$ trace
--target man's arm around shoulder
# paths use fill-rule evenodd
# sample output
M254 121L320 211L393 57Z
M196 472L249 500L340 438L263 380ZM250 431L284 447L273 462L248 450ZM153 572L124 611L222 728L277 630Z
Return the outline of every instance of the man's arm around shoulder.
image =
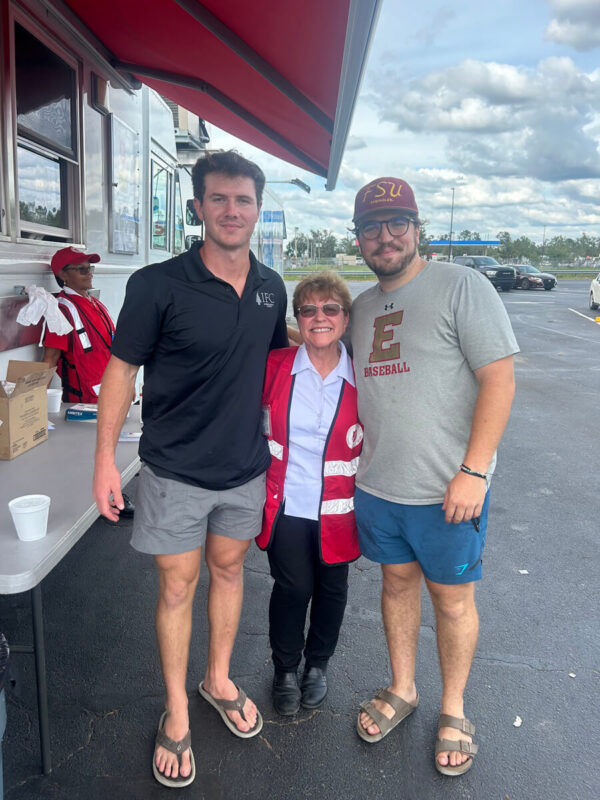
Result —
M115 448L133 396L135 379L139 366L130 364L112 355L103 376L98 402L97 439L93 485L93 495L100 513L112 521L118 521L120 511L124 506L121 490L121 477L114 461Z

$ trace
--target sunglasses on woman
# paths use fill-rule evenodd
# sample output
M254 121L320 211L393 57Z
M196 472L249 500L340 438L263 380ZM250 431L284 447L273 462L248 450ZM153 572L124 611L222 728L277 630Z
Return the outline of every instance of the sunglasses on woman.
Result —
M301 305L297 310L297 315L306 318L311 318L315 316L320 309L328 317L334 317L340 314L343 309L340 303L334 302L330 302L319 306L312 304Z
M95 267L92 265L83 265L81 266L69 266L64 268L65 271L75 271L79 273L79 274L83 276L94 273Z

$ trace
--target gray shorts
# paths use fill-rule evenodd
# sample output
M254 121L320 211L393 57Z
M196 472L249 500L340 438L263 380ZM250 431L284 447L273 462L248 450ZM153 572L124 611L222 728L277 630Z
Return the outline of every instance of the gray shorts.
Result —
M265 499L265 473L238 487L221 491L209 490L170 479L157 476L147 464L142 464L138 481L131 544L138 551L155 555L185 553L205 545L207 532L241 541L252 539L260 533Z

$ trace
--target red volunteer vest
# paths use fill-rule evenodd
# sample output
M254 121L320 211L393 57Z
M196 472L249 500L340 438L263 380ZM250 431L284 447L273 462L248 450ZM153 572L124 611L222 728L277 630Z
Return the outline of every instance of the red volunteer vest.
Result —
M358 418L356 389L344 380L338 404L325 446L322 470L322 495L319 514L320 555L322 563L336 565L355 560L360 556L354 511L354 486L359 454L362 448L363 430ZM270 409L270 430L268 441L272 462L266 474L266 498L262 530L256 540L259 547L264 550L270 547L277 518L282 510L284 485L289 452L289 430L288 421L294 378L291 373L297 347L271 351L267 363L262 405Z
M58 372L62 380L64 402L97 403L98 397L92 387L100 383L110 357L110 350L115 327L107 309L99 300L62 292L58 294L60 310L73 326L74 330L65 336L58 336L48 331L44 339L44 346L62 349L62 355L58 364ZM83 336L79 334L78 327L68 307L60 302L60 298L64 298L76 307L82 327Z

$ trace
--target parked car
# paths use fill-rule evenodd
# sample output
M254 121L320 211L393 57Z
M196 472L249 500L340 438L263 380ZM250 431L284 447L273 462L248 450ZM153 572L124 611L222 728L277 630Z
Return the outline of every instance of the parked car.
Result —
M532 265L512 265L516 271L515 284L515 288L525 289L542 288L548 291L555 287L557 283L557 278L550 273L542 272Z
M592 281L590 285L589 306L590 310L597 310L600 306L600 273Z
M499 264L494 258L486 256L457 256L452 260L456 263L464 265L476 269L487 277L495 287L507 291L514 287L515 280L515 272L512 266L504 266Z

